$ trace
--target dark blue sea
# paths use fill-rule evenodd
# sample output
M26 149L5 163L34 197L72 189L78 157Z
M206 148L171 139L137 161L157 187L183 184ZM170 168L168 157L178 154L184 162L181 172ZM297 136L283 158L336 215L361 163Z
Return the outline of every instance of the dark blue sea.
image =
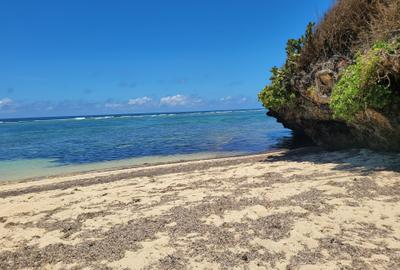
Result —
M155 162L257 153L279 148L290 146L291 132L283 127L273 118L267 117L264 109L253 110L221 111L121 115L85 116L66 117L17 119L8 119L0 120L0 180L12 180L16 179L38 177L61 173Z

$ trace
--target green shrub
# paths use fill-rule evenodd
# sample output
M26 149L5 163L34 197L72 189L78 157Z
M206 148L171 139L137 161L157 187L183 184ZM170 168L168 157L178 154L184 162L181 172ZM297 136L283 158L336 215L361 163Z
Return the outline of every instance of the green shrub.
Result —
M272 75L270 79L271 83L264 88L258 95L259 99L267 109L278 109L285 105L290 106L294 101L296 96L293 92L289 91L289 86L288 77L284 70L276 67L273 67L271 71Z
M312 38L312 34L314 23L309 23L305 33L300 39L289 39L286 48L286 54L287 56L286 61L282 68L273 67L271 70L270 84L265 87L259 94L258 97L265 107L269 109L273 109L277 110L283 107L289 107L294 105L296 97L296 95L291 86L291 80L293 76L298 70L298 64L301 54L301 52L307 42Z
M351 123L355 118L356 114L368 108L378 109L382 109L386 107L393 101L392 96L392 92L387 82L382 78L381 67L382 56L386 53L391 53L394 45L383 42L378 42L365 55L357 54L355 63L346 68L342 73L338 82L334 87L332 92L330 106L333 112L335 118L342 119Z

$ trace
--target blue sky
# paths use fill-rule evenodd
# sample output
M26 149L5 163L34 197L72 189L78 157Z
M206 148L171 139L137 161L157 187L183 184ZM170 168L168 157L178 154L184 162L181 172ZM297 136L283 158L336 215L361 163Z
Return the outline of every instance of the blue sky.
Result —
M0 84L0 118L13 117L145 112L156 111L180 111L218 109L259 108L256 95L268 81L270 67L284 63L286 39L300 36L309 21L317 21L331 4L332 0L307 0L303 1L287 0L275 1L259 0L237 1L233 0L171 1L154 0L140 1L130 0L47 0L0 0Z

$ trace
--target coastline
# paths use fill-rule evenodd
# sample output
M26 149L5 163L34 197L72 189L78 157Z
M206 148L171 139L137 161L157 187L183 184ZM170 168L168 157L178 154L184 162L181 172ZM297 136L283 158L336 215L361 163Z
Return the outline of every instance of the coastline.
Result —
M72 185L79 185L79 180L90 179L98 177L109 177L115 175L124 175L121 177L128 177L126 174L144 171L145 170L150 169L148 175L155 174L167 174L172 167L179 166L179 170L184 171L190 171L198 164L202 167L207 165L211 167L216 166L224 166L219 163L227 164L231 162L235 164L242 161L255 160L272 154L298 150L318 151L316 147L308 147L291 150L283 149L272 150L254 154L242 154L210 157L204 158L183 159L171 160L167 161L143 163L144 164L105 167L100 169L95 169L87 170L65 173L61 173L38 177L25 178L13 180L4 180L0 181L0 188L3 186L11 186L21 184L31 186L57 183L60 182L68 182ZM168 159L169 155L164 157Z
M101 269L322 269L370 269L375 265L394 269L400 265L398 254L400 250L400 210L397 205L400 200L400 155L378 153L367 150L353 150L329 152L309 147L286 151L280 150L261 154L148 165L57 176L37 181L8 182L0 184L0 269L36 268L45 269L72 269L76 268Z
M34 177L22 176L16 177L9 180L5 176L3 181L0 177L0 185L12 183L35 181L41 181L44 179L50 179L68 176L85 175L83 174L105 172L144 167L169 164L180 163L191 161L197 161L215 159L244 156L255 155L272 152L281 150L271 150L262 153L250 154L235 152L204 152L192 154L157 156L148 156L111 161L97 162L85 164L65 165L54 165L49 168L54 170L48 173L42 173ZM46 169L46 167L42 168L35 168L35 170L42 169Z

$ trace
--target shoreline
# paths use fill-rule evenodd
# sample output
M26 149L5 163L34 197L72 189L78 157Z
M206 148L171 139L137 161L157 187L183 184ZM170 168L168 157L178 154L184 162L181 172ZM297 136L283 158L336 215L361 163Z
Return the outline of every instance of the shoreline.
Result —
M114 167L100 169L96 169L78 172L64 173L40 177L29 178L17 180L0 181L0 188L7 186L19 185L36 186L61 183L65 182L72 186L77 185L81 182L85 184L90 184L90 179L97 179L102 178L106 182L118 181L120 179L134 175L146 176L167 174L176 169L182 172L187 172L192 170L198 166L203 169L213 167L234 165L243 162L255 162L272 154L276 154L288 152L293 153L301 151L308 152L315 152L320 151L320 148L314 147L303 147L305 148L292 149L294 150L283 149L267 151L262 153L227 156L222 156L210 158L206 158L160 162L137 165ZM115 175L120 176L115 179L111 179L109 178ZM2 194L0 190L0 199Z
M89 174L112 172L156 166L163 165L171 165L180 163L208 161L215 160L217 161L223 159L260 156L276 153L300 150L300 151L308 149L308 151L320 151L321 149L315 146L308 146L306 147L302 147L291 149L282 148L280 149L274 149L257 153L237 153L233 152L209 153L205 152L190 154L159 156L148 156L128 159L116 160L92 163L84 164L82 165L90 167L93 165L101 164L105 164L99 168L85 169L69 172L64 172L40 176L30 177L26 177L18 179L6 180L0 180L0 186L15 183L22 183L26 182L47 180L56 178L78 176ZM135 164L135 161L140 159L159 160L166 160L164 161L151 161ZM77 164L75 165L64 165L68 167L79 167L83 164ZM112 165L110 164L128 163L131 162L131 165ZM204 157L200 157L196 158L196 156L206 156ZM180 159L176 159L176 157L181 157Z
M169 163L57 177L36 181L12 182L0 186L0 269L7 269L220 269L372 269L377 265L385 269L397 269L400 265L398 254L400 250L400 155L376 153L365 149L327 152L314 146L286 151L277 151L254 155Z

